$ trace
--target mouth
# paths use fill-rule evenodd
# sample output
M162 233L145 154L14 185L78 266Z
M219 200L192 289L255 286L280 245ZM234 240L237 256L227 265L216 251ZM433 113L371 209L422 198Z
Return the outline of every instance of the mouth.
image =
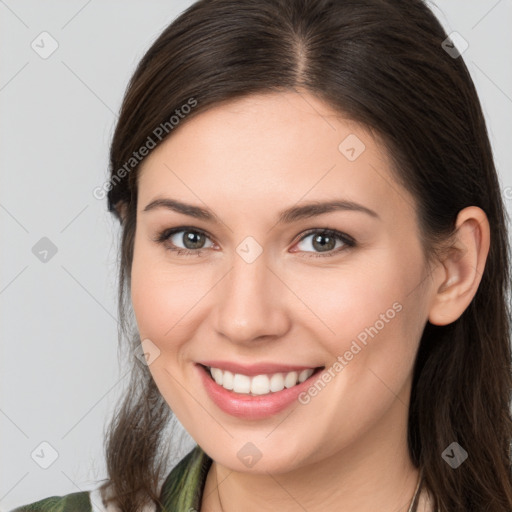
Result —
M325 366L313 367L301 367L288 371L283 371L268 373L260 373L256 375L248 375L244 373L231 371L217 367L199 364L205 373L219 386L226 390L238 395L253 396L260 396L269 395L293 388L301 384L310 379L325 368Z

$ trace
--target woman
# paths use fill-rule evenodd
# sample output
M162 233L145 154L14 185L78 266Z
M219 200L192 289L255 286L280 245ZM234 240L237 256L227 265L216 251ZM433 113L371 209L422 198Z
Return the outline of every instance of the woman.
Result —
M84 492L45 500L16 510L88 510L102 500L109 510L222 511L280 510L504 512L512 510L509 313L509 256L503 203L481 107L466 66L433 14L420 0L202 0L191 6L161 34L140 62L127 90L110 150L111 178L105 185L110 209L122 223L119 307L125 333L135 354L131 388L113 419L107 442L108 480L95 495ZM198 444L168 475L165 430L173 413Z

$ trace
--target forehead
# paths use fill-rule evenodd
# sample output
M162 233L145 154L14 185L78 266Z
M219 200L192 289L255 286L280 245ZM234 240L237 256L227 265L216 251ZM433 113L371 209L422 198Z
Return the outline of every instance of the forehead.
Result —
M220 208L238 208L241 212L250 211L248 215L264 213L270 208L281 210L283 205L299 202L341 198L365 203L367 207L376 210L411 209L412 199L393 178L386 149L360 125L345 118L316 97L308 93L284 92L253 95L216 106L197 115L181 125L145 159L139 171L139 195L141 208L156 196L171 195L175 198L194 202L213 203Z

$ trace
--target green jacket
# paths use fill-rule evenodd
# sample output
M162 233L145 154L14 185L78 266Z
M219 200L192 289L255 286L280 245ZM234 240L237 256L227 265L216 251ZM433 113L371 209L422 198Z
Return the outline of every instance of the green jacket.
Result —
M213 461L197 444L172 470L163 483L159 500L164 504L163 508L157 508L156 512L199 512L207 473ZM49 497L36 502L19 507L10 512L93 512L98 509L93 509L90 498L90 491L84 491L59 497Z

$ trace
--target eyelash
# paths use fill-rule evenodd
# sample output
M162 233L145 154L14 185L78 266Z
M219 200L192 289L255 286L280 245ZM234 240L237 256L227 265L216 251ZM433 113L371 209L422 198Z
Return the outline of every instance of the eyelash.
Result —
M156 242L164 245L166 250L170 250L180 256L201 256L206 249L201 249L193 250L170 246L168 242L170 237L175 234L181 232L192 232L197 234L201 234L211 239L207 233L199 229L185 226L175 228L167 229L159 233L155 239ZM305 232L297 242L299 243L312 234L316 234L326 235L342 241L345 247L334 249L323 254L319 253L315 254L310 254L304 257L331 257L336 255L345 250L355 247L356 243L354 239L345 233L335 230L326 228L322 229L314 228Z

